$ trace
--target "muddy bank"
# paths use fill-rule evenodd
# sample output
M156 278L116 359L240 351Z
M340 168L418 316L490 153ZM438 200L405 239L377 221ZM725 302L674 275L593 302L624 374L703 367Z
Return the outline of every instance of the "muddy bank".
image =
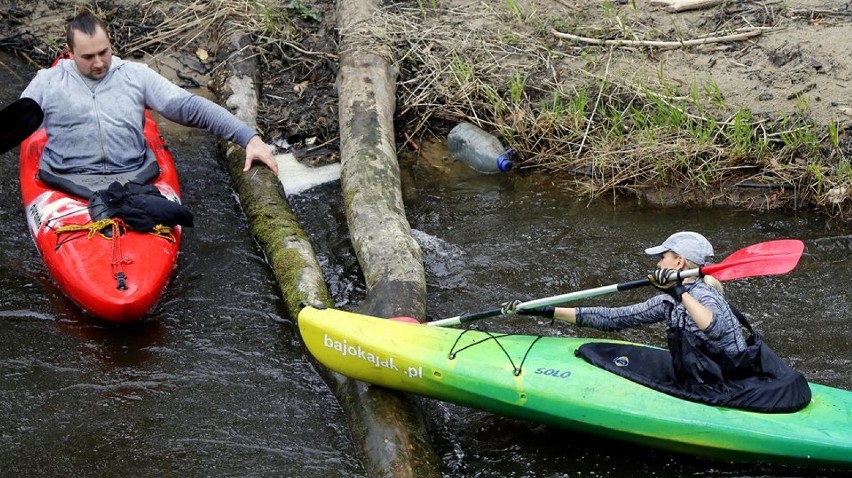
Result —
M744 207L755 209L811 209L847 221L852 207L852 132L852 107L848 92L852 61L844 51L845 39L852 36L852 12L849 5L828 5L818 0L768 4L761 2L725 2L703 9L672 13L661 0L594 4L574 1L530 0L486 5L470 0L450 0L433 3L405 1L382 4L373 27L359 32L399 73L394 136L396 147L417 150L422 140L442 139L454 124L467 119L487 128L519 152L516 174L547 174L586 195L611 197L626 203ZM127 1L105 9L125 57L152 57L169 64L181 82L202 84L228 61L205 56L211 45L199 31L216 28L226 13L240 18L242 30L253 37L249 48L257 55L260 75L258 115L259 129L275 144L312 144L302 159L316 163L338 161L340 145L336 81L339 65L335 2L328 0L259 3L263 15L252 19L236 4L218 1L200 5L169 2L134 10ZM62 39L43 35L56 15L67 15L73 9L68 1L18 2L2 11L8 23L0 27L0 43L40 61L50 56ZM683 118L648 139L627 133L653 115ZM709 128L713 142L696 141L687 129ZM736 151L741 125L747 124L746 154ZM580 101L586 104L573 120L566 117L566 108L577 108ZM625 114L633 107L642 111L641 117Z

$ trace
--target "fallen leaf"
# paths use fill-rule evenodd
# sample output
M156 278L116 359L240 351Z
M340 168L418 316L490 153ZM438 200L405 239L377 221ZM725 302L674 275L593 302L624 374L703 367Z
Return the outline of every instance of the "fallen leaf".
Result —
M301 96L307 87L309 83L306 81L302 82L301 82L294 85L293 90L300 98Z

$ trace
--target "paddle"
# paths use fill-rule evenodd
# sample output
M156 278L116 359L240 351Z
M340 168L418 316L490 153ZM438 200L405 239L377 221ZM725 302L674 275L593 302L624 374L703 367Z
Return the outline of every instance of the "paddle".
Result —
M18 145L39 128L43 120L43 112L38 103L30 98L21 98L10 104L0 112L0 154L7 152Z
M673 275L670 279L712 275L721 281L733 280L759 276L784 274L794 269L804 250L804 242L793 239L785 239L764 242L752 245L736 251L721 262L683 271ZM575 300L583 299L636 288L651 285L651 279L647 278L549 297L519 303L514 310L526 309L559 304ZM429 322L424 325L433 326L452 326L482 319L507 314L502 307Z

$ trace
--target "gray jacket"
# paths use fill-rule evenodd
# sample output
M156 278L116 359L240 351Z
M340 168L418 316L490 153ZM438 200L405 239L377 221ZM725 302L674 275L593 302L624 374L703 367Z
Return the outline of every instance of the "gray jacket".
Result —
M20 96L34 99L44 111L44 125L48 138L41 161L59 173L100 174L134 171L142 165L145 157L146 144L143 136L144 112L146 107L158 112L166 118L182 125L204 128L221 137L245 147L255 132L222 107L208 100L185 91L143 64L129 61L113 56L109 72L99 81L92 83L92 89L79 73L73 60L61 59L56 67L40 70Z
M688 293L713 312L713 320L706 330L700 330L681 303L677 303L667 294L657 295L641 303L623 307L608 308L604 307L577 307L576 312L576 322L578 326L590 327L606 331L620 330L625 328L650 324L665 321L668 327L687 329L697 336L706 341L709 349L715 352L723 351L732 355L745 350L746 345L740 324L727 302L721 294L702 280L687 285Z

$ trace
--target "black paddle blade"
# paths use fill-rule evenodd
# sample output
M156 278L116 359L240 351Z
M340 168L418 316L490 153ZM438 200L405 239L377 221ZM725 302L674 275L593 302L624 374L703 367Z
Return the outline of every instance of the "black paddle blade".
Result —
M0 113L0 154L7 152L18 145L39 128L43 120L43 112L38 103L30 98L21 98L4 108Z

